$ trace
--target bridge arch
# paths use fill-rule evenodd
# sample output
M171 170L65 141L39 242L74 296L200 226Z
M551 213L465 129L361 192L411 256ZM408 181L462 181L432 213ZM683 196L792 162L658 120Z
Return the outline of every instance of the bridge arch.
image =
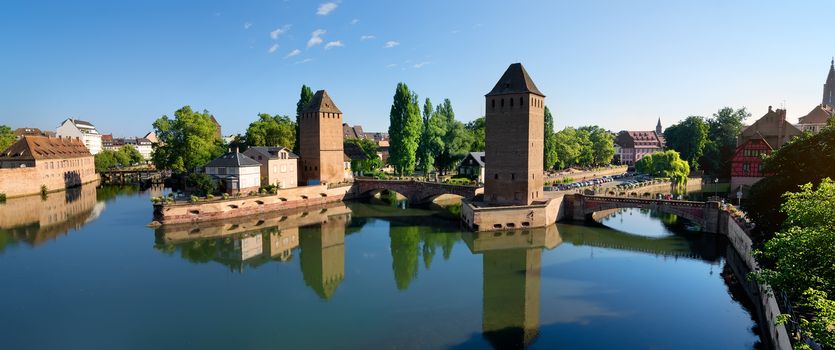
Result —
M399 193L406 197L412 203L425 203L434 199L441 195L448 194L457 195L466 198L474 197L476 193L480 188L476 186L444 184L446 183L427 182L408 180L396 180L356 179L354 182L354 192L357 197L369 197L383 190L387 190Z
M570 204L572 217L576 220L584 220L591 217L594 213L616 209L627 208L649 209L682 217L700 225L707 232L717 232L718 226L719 204L715 202L700 202L654 199L635 197L622 197L588 196L578 194L566 196Z

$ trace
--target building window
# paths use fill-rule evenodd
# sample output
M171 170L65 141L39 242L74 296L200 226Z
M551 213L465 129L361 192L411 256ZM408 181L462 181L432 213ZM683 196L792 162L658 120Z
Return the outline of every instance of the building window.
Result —
M495 99L491 99L491 108L494 109L495 109Z
M521 96L519 99L519 103L520 107L523 107L524 106L523 99Z
M511 173L511 180L515 180L515 173Z
M504 105L504 100L503 97L500 101L500 107L502 107L503 109Z
M513 98L510 98L509 101L509 106L512 108L514 104L513 103Z
M499 174L497 173L495 174L494 175L494 179L498 179L499 178Z
M744 174L748 174L750 171L750 164L748 163L743 163L743 172Z

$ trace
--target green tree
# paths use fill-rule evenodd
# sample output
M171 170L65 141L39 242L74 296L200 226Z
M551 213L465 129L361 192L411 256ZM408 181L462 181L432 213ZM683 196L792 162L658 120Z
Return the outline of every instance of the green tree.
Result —
M420 242L420 227L416 226L400 226L392 225L390 229L390 249L392 256L392 264L396 285L399 290L406 290L412 281L417 277L418 269L418 253Z
M557 168L563 169L577 164L581 151L581 146L578 137L577 129L571 127L567 127L555 134L556 138L556 147L558 159L556 165Z
M449 99L445 99L443 103L439 104L436 109L436 112L442 119L445 126L445 132L443 136L443 150L436 157L435 165L444 173L456 167L459 162L468 154L472 142L471 135L467 132L463 123L459 121L455 120L455 115Z
M701 158L700 162L702 169L715 176L726 177L730 177L730 166L732 158L736 148L736 138L741 133L743 126L743 121L752 115L743 107L735 110L729 107L725 107L713 114L712 118L707 120L708 125L707 140L705 146L704 153Z
M5 125L0 125L0 151L7 149L11 144L15 142L16 138L11 128Z
M682 159L686 160L693 169L698 168L698 162L704 151L707 141L708 125L702 117L696 116L691 116L684 120L667 128L664 132L667 148L675 150L680 154Z
M576 160L576 164L582 166L591 166L594 162L594 151L593 144L591 140L591 134L587 128L579 128L576 132L575 142L577 142L579 153Z
M407 85L401 82L397 86L390 113L389 135L390 139L389 161L394 167L398 174L410 174L414 171L416 160L416 154L419 142L422 126L422 121L418 104L418 99L417 95L410 91Z
M444 121L440 118L439 114L435 113L433 106L429 98L426 98L423 109L423 126L421 134L420 142L417 153L417 163L424 174L428 174L434 167L436 157L443 149L443 138L445 131Z
M265 113L258 114L259 119L249 125L246 132L246 139L248 146L280 146L287 147L292 149L295 145L296 141L295 131L297 127L296 123L286 116L278 115L273 116Z
M808 183L817 184L824 178L835 178L835 119L830 119L829 124L817 134L813 135L805 133L795 138L765 158L764 163L764 169L766 173L771 175L756 183L750 188L748 204L746 208L756 223L762 238L767 238L771 232L777 232L781 227L786 215L778 209L784 201L783 194L797 189L800 185Z
M546 171L553 169L559 160L557 145L558 140L554 128L554 122L553 117L547 105L544 108L544 139L543 166Z
M635 165L636 169L640 172L656 176L669 177L679 188L686 186L690 169L688 162L682 159L677 151L672 150L668 150L663 152L658 152L642 157Z
M144 162L144 158L140 152L132 145L123 145L117 152L117 158L119 159L119 163L124 166L132 166L130 165L140 164Z
M94 156L94 161L96 172L103 172L115 167L120 164L120 163L116 156L116 152L111 150L103 150Z
M352 160L352 171L361 172L370 172L382 167L382 161L377 154L378 146L373 140L362 138L364 139L348 139L344 140L344 144L355 144L361 149L366 159L362 160Z
M299 154L299 144L300 138L299 119L302 111L310 102L314 94L311 88L305 85L302 85L299 99L297 103L296 113L295 134L295 142L292 148L295 154Z
M471 136L472 142L470 148L470 152L481 152L485 151L485 142L486 138L485 131L485 117L483 116L469 122L464 127Z
M193 189L194 194L201 196L205 196L209 194L213 194L217 192L217 183L208 175L204 173L192 173L187 176L186 180L186 184L188 187Z
M755 254L764 269L753 275L768 284L786 292L794 303L799 312L801 331L827 347L835 347L835 252L832 248L835 244L835 183L829 178L823 178L816 189L811 182L800 186L798 192L787 192L780 210L786 217L782 230L764 244L763 249Z
M160 141L155 147L153 155L153 162L157 169L165 169L177 172L185 172L203 166L211 160L223 154L224 150L221 139L217 137L217 127L211 120L211 116L208 111L198 112L193 111L190 106L185 106L175 112L173 120L164 115L153 123L155 133Z

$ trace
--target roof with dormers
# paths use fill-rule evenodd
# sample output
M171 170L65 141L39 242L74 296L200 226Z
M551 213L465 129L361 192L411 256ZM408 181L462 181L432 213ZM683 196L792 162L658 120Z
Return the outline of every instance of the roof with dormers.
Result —
M491 91L485 95L487 96L522 93L532 93L544 97L545 95L540 92L521 63L512 63L507 69Z
M256 166L260 167L261 165L259 162L241 153L237 152L229 152L213 160L206 165L206 167L252 167Z
M338 108L325 90L320 90L315 93L310 102L302 111L302 113L314 113L318 112L335 113L342 113Z
M92 156L86 147L80 140L65 138L52 138L44 136L30 136L26 135L14 143L0 154L0 161L25 161L49 159L64 159L71 158L88 157Z

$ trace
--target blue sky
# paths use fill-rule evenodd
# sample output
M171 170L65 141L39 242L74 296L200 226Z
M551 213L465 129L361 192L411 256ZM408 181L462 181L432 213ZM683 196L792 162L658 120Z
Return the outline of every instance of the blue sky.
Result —
M653 128L659 116L665 126L691 115L710 115L722 106L747 107L757 118L770 106L786 106L793 122L820 102L823 85L835 47L834 1L467 1L243 1L221 0L183 1L70 1L6 0L0 6L0 124L54 129L62 119L72 116L93 122L103 132L121 136L144 135L156 118L186 105L212 112L224 127L224 134L242 133L259 112L293 115L301 83L329 91L349 124L361 124L368 131L386 131L392 96L399 80L435 103L450 97L458 119L468 121L482 115L483 98L510 63L523 62L556 116L557 127L596 124L611 130Z

